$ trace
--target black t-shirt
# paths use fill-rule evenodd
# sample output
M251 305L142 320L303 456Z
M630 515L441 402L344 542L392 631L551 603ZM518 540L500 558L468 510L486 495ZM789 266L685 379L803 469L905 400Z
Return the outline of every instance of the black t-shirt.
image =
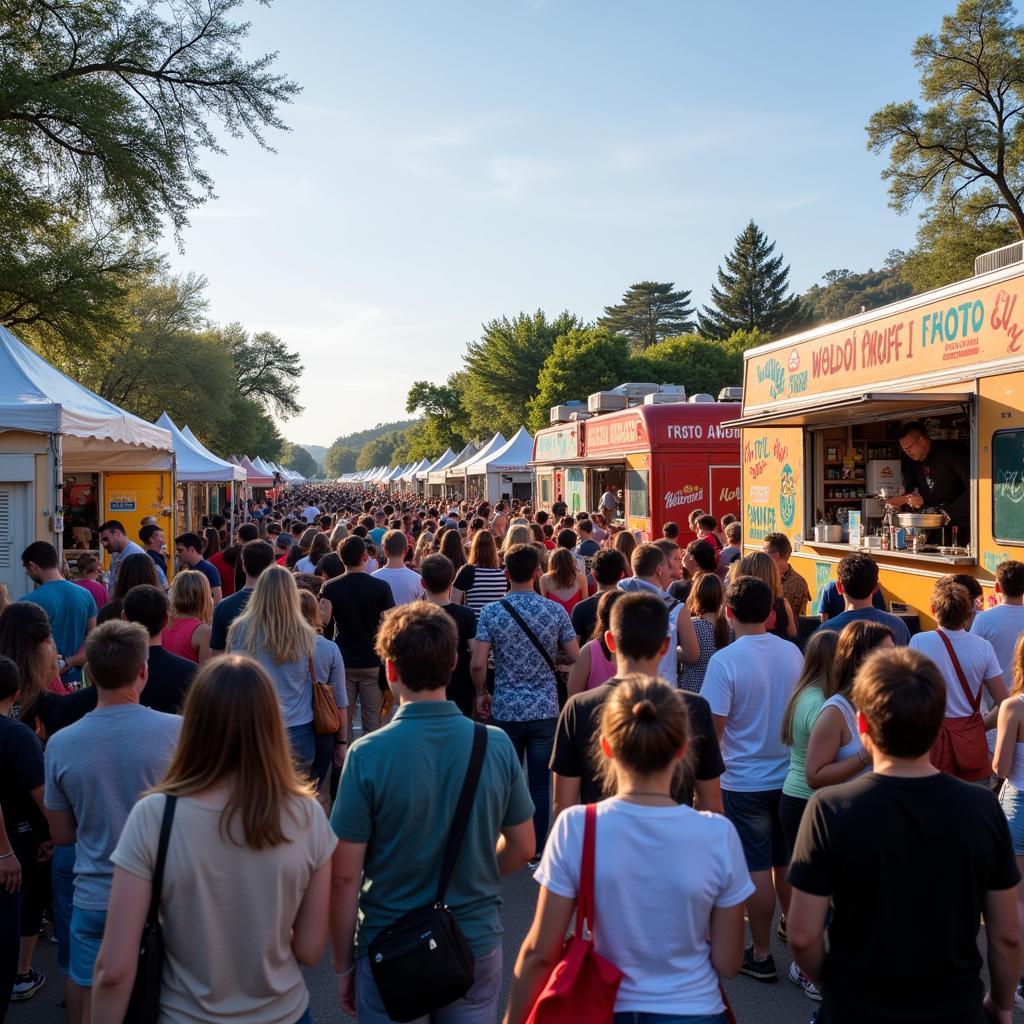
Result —
M337 642L346 668L373 668L379 666L380 661L374 650L374 646L382 615L395 604L391 588L384 580L376 579L364 572L347 572L340 577L325 583L320 595L331 604Z
M827 788L813 796L803 816L789 873L791 885L812 895L831 896L833 904L830 944L824 967L824 1018L831 1024L927 1022L941 1024L980 1021L984 990L980 977L982 962L976 943L985 892L1013 888L1020 879L1006 818L993 793L941 773L919 778L899 778L871 773L851 782Z
M153 561L158 568L163 572L165 577L167 573L167 563L165 555L161 552L151 549L146 549L146 553Z
M681 603L685 603L689 598L693 583L691 579L684 579L675 580L667 589L667 593L673 598Z
M947 511L953 523L966 528L970 520L970 497L969 490L970 478L969 459L966 444L942 440L932 441L928 456L923 461L903 460L903 474L911 489L916 486L927 507L940 507Z
M475 691L470 672L471 651L469 642L475 638L476 626L476 617L470 608L450 602L441 608L455 621L458 633L458 659L447 689L448 699L454 701L467 716L472 716Z
M159 645L149 648L147 682L140 696L139 703L154 710L169 714L180 714L189 687L198 669L198 664L173 654Z
M97 692L95 687L88 686L66 695L45 691L38 696L29 714L22 717L26 725L45 739L67 726L72 724L97 707Z
M210 645L211 651L225 652L227 645L227 636L230 625L244 612L252 593L252 589L244 588L223 599L217 604L214 610L211 630Z
M44 785L43 749L40 740L28 726L7 716L0 716L0 804L8 837L19 859L48 837L47 823L31 794L32 790Z
M581 778L580 803L591 803L601 800L607 795L595 773L592 753L600 723L600 711L617 680L613 679L605 684L574 695L568 700L559 717L549 769L561 775ZM696 694L680 691L689 712L691 740L683 774L674 794L678 802L693 805L693 780L704 781L720 777L725 769L709 705L706 699Z
M592 638L597 620L597 605L604 592L600 592L595 595L577 603L573 608L571 615L572 626L577 636L584 642Z

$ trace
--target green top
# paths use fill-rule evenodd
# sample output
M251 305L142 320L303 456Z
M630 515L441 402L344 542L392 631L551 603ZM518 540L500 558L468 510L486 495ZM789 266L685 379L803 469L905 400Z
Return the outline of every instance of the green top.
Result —
M806 778L806 755L811 731L824 703L825 699L822 688L816 685L812 685L805 688L798 697L794 709L792 727L793 740L789 770L783 785L782 793L797 798L809 799L815 791L808 786Z
M357 740L348 753L330 823L339 840L367 844L358 908L355 955L362 956L378 933L404 914L433 904L450 826L468 765L474 726L452 701L402 704L390 724ZM468 827L445 899L475 955L484 955L501 943L500 878L495 848L501 828L518 825L531 818L534 809L513 747L505 732L489 726L487 749Z

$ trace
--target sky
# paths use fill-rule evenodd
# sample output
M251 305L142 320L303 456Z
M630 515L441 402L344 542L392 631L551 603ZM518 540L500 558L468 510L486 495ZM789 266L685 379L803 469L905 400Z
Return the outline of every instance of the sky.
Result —
M270 132L271 154L249 140L226 140L226 154L204 160L216 181L217 198L195 211L179 252L168 238L172 268L206 274L212 319L275 332L301 354L306 370L298 393L305 412L279 425L289 441L328 445L339 435L405 416L406 391L416 379L445 380L486 320L541 308L552 316L565 308L590 321L638 280L672 281L703 305L723 256L752 217L791 266L791 286L802 292L832 268L877 269L891 249L912 246L918 219L889 209L882 157L866 151L864 125L887 102L916 98L918 82L909 51L917 35L936 30L954 0L861 0L857 3L658 0L513 0L352 2L348 0L278 0L270 9L252 2L248 56L279 50L277 68L303 85L303 93L282 111L290 132Z

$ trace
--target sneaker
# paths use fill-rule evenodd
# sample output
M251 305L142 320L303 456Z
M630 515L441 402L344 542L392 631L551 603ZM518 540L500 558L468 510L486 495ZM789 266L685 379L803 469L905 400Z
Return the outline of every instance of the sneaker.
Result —
M778 979L774 958L770 955L763 960L755 959L753 947L748 947L744 952L744 958L740 969L741 973L762 982L775 983Z
M541 859L540 854L536 855L528 861L528 867L531 872L535 871L539 866Z
M787 943L787 926L785 914L781 914L780 917L776 932L777 936L783 943Z
M822 997L820 992L807 976L802 972L795 962L790 964L788 975L789 980L797 986L802 988L805 994L811 999L817 1002L821 1001Z
M1015 991L1015 995L1014 999L1016 1008L1024 1008L1024 981L1018 985Z
M31 967L27 973L17 975L10 999L15 1002L28 1000L38 992L45 984L45 974Z

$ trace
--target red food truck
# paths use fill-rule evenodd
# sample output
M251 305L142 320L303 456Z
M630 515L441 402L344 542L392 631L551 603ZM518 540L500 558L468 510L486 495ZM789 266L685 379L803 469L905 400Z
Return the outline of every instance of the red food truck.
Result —
M721 518L726 513L739 514L740 459L740 430L730 422L740 416L740 405L733 402L675 402L637 406L546 428L537 432L534 444L535 497L538 507L550 509L555 500L565 501L570 512L598 509L603 494L609 489L619 495L618 519L646 540L660 538L664 523L674 521L681 527L680 539L685 543L693 538L686 523L691 512L697 508Z

